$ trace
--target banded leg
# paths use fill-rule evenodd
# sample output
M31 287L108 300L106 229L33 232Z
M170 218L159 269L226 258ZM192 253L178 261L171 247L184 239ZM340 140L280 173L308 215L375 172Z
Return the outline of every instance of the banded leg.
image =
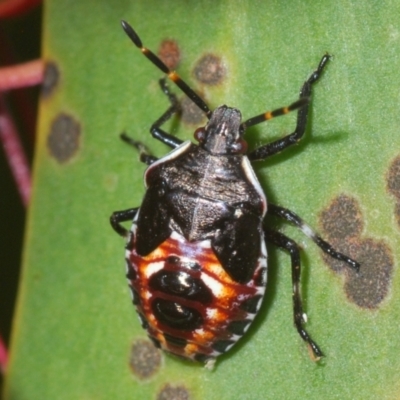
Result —
M129 231L121 225L121 222L132 221L136 214L139 208L131 208L133 209L128 209L126 210L113 212L113 213L110 218L110 221L111 225L116 232L120 235L124 237L128 236Z
M309 110L309 101L312 91L312 86L320 77L326 65L330 58L330 55L325 54L322 58L317 68L304 83L300 91L300 99L303 103L299 108L297 116L297 124L294 132L282 138L262 146L254 150L248 154L248 158L252 161L262 160L281 151L290 146L297 143L304 135L306 129ZM263 118L261 118L262 115L250 119L241 124L246 128L274 117L276 115L271 116L270 113L265 113ZM283 108L281 113L277 114L276 116L284 114L292 110L290 108Z
M308 333L303 326L305 319L303 311L301 294L300 289L301 263L300 265L300 253L299 246L292 240L279 232L266 229L264 229L266 240L278 247L288 251L291 259L293 295L293 312L294 324L300 336L307 344L313 355L313 360L318 361L324 355L318 345L313 341Z
M318 246L327 254L336 259L345 262L348 266L352 268L358 272L361 265L356 261L345 255L335 250L329 243L325 241L309 226L295 213L285 208L269 203L268 206L268 213L269 213L284 219L289 222L294 224L296 226Z
M178 101L175 95L171 93L164 77L159 82L161 88L163 92L168 98L171 104L165 113L151 126L150 131L153 137L159 140L171 148L175 148L179 146L183 141L168 133L161 129L161 125L162 125L171 118L173 114L180 112L180 106Z

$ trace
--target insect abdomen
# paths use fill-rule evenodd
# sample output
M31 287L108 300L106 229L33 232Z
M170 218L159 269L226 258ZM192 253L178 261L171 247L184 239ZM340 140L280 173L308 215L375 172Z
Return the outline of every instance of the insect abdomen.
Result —
M136 229L136 222L132 227L132 236L126 249L127 275L133 296L133 300L143 326L157 346L176 355L200 361L211 361L232 347L248 328L259 308L265 291L266 277L266 253L263 239L261 244L262 251L252 279L245 284L237 283L229 277L214 254L209 240L191 243L175 232L157 248L146 256L139 256L135 250L134 238Z

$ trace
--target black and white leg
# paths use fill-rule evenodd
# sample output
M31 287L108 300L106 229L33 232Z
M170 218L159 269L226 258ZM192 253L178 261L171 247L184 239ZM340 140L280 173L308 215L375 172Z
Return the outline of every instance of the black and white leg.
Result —
M303 311L300 284L301 271L300 256L300 250L298 245L291 239L279 232L267 229L264 229L266 241L270 242L278 247L288 251L291 259L293 295L293 312L294 324L300 336L307 344L312 353L314 361L316 361L323 357L323 353L317 344L313 341L303 325L306 321L306 317Z
M298 227L301 231L318 245L325 253L334 258L340 261L344 262L350 267L356 271L359 271L360 265L358 262L343 254L335 250L329 243L325 241L308 225L296 214L290 210L270 203L268 205L268 213L279 217L293 224Z
M298 142L303 136L306 130L309 108L309 103L313 85L320 77L324 69L330 58L329 54L325 54L322 58L317 68L304 83L300 90L299 101L288 107L276 110L273 112L263 114L245 121L242 125L245 129L248 127L270 119L276 116L285 114L291 110L298 109L297 120L295 131L288 135L282 138L262 146L254 150L248 154L248 158L252 161L263 160L273 155Z
M139 208L132 208L130 209L113 212L113 213L110 218L110 221L111 225L116 232L123 237L127 237L129 233L129 231L121 225L122 222L131 221L132 221L135 216L136 215Z

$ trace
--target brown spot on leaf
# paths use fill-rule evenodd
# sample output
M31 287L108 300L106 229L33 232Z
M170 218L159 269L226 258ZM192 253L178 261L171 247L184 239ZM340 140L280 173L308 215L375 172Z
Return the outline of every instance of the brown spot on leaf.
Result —
M138 340L133 343L131 350L129 363L132 370L135 375L142 379L147 379L154 375L158 370L160 366L161 362L161 355L159 350L150 342L146 340Z
M400 202L397 202L395 208L395 215L398 226L400 227Z
M387 190L396 198L397 202L395 208L395 215L398 226L400 227L400 170L400 156L397 156L392 162L387 175Z
M362 239L361 234L363 227L363 217L357 201L348 195L341 195L332 201L331 205L320 214L320 221L327 240L338 251L350 257L360 263L360 269L358 273L344 263L334 259L326 254L323 255L324 260L335 273L345 273L344 288L347 298L361 308L370 309L377 309L388 294L391 282L394 262L391 251L384 241L378 241L370 238Z
M157 400L189 400L190 396L188 390L183 386L173 386L169 384L166 384L159 393L157 397Z
M213 54L209 53L202 56L195 66L193 70L194 77L200 82L207 85L216 85L222 82L226 75L226 69L222 62L221 58Z
M359 273L346 268L346 281L344 287L347 297L359 307L369 309L376 309L388 294L391 282L394 263L393 257L390 248L382 241L376 241L372 239L366 239L360 241L358 245L353 248L354 256L361 265Z
M170 70L175 70L180 62L180 50L178 45L176 41L171 39L166 39L161 42L158 52L159 57Z
M76 153L79 148L81 131L80 125L72 116L62 113L56 117L51 126L50 133L47 142L50 153L59 163L63 163L69 160Z
M198 106L194 104L192 100L191 100L185 95L180 102L181 110L181 119L184 123L192 125L199 126L203 123L205 126L206 118L204 112L202 112Z
M45 97L49 97L54 90L55 86L56 87L59 80L59 70L56 63L51 61L46 63L44 74L44 77L42 85L42 95Z
M325 236L332 240L347 240L359 236L361 233L363 228L363 224L361 211L357 201L352 197L342 194L333 200L329 207L323 211L320 216L321 225Z
M400 156L398 156L392 161L387 177L387 187L388 191L398 199L400 199Z

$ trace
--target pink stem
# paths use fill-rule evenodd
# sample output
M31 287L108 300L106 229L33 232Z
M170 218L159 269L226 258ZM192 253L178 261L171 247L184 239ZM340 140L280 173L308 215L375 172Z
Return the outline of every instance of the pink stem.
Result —
M26 158L24 151L12 119L5 106L3 98L0 98L0 140L3 146L11 170L18 188L24 206L27 207L29 203L31 187L31 181L29 165Z
M44 73L44 64L43 60L39 59L25 63L11 66L7 67L0 68L0 92L12 89L22 88L24 87L37 85L43 81Z
M20 15L28 11L41 3L41 0L4 0L0 2L0 18L4 18L9 17Z
M0 371L4 374L5 371L8 363L8 353L5 345L3 340L1 336L0 337Z

